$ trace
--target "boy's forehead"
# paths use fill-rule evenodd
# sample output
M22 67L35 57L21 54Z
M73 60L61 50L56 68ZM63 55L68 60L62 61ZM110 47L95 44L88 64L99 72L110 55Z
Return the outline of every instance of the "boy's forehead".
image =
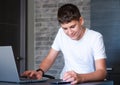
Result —
M73 20L73 21L66 23L61 24L62 27L69 27L75 25L78 21L77 20Z
M79 22L78 20L71 20L71 21L63 23L61 24L67 24Z
M72 20L68 22L61 23L61 25L68 24L70 24L78 22L78 20Z

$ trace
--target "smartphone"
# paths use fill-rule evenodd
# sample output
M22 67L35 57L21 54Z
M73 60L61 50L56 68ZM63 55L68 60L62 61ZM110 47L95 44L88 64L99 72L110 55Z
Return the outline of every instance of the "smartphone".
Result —
M51 84L70 84L72 82L60 81L54 81L56 82L51 82Z

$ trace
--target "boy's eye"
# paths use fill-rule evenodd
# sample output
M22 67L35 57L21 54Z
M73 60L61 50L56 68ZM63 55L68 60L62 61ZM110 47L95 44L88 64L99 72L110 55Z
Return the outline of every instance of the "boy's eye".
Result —
M69 28L75 28L75 25L73 25Z
M67 28L62 28L65 30L67 30Z

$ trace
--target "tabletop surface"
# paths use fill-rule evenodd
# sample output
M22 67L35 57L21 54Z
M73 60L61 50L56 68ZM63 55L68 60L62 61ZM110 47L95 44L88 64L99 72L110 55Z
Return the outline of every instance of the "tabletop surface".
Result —
M56 79L50 79L44 82L30 83L25 83L21 84L17 83L10 83L4 82L0 82L0 85L61 85L56 83L56 82L60 80ZM108 81L107 79L107 81L93 82L83 83L77 85L113 85L113 81ZM68 84L60 84L63 85L70 85L70 83L66 83Z

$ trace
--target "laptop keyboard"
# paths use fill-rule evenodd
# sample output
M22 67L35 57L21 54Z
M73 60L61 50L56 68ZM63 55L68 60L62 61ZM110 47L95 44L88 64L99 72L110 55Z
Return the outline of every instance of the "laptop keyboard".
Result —
M43 78L39 80L35 79L24 78L20 78L21 81L32 82L40 82L48 80Z

